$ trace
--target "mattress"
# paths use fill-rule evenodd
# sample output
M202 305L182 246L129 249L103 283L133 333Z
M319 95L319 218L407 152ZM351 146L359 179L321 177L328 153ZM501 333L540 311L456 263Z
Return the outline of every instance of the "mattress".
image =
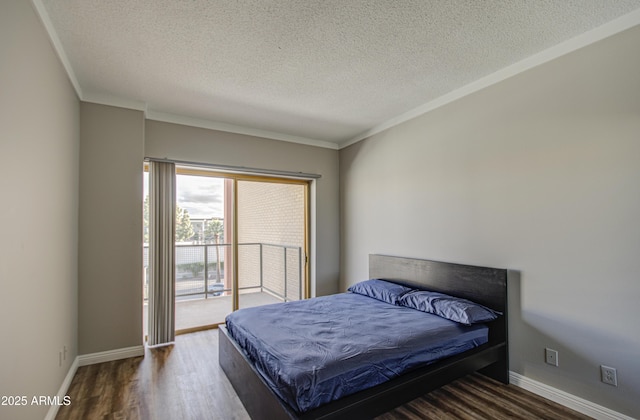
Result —
M478 346L488 341L488 327L482 324L467 326L430 314L383 302L360 294L345 293L318 298L242 309L227 316L226 323L229 334L238 344L275 393L300 414L326 403L385 382L413 369Z

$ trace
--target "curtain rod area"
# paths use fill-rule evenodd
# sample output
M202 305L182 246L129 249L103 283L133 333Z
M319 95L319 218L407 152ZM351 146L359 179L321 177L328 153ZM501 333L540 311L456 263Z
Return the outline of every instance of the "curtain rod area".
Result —
M255 168L207 163L186 161L163 158L145 157L144 162L164 162L173 163L180 166L203 168L211 169L223 172L246 174L269 175L300 179L320 179L322 175L299 172L275 170Z

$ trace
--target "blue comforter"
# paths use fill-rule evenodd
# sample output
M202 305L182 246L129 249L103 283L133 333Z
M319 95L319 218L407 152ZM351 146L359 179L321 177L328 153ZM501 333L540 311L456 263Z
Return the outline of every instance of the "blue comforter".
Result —
M242 348L272 389L297 412L302 413L331 401L379 384L396 377L407 371L445 357L462 352L487 342L488 328L481 324L466 326L429 314L412 309L393 305L351 292L306 300L242 309L227 316L226 323L229 333Z

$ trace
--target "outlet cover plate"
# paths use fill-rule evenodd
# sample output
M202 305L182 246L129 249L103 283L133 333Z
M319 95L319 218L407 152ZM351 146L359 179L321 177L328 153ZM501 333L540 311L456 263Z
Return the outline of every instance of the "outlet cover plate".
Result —
M545 361L546 363L554 366L558 366L558 352L555 350L549 348L545 348Z
M600 366L601 370L601 378L602 382L613 386L617 386L617 373L615 368L610 367L602 365Z

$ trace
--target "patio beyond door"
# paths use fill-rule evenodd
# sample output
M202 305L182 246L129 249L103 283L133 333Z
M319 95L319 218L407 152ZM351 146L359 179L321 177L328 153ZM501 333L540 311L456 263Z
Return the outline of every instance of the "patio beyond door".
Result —
M281 301L299 300L305 297L306 221L306 184L237 180L238 251L238 274L239 308Z

